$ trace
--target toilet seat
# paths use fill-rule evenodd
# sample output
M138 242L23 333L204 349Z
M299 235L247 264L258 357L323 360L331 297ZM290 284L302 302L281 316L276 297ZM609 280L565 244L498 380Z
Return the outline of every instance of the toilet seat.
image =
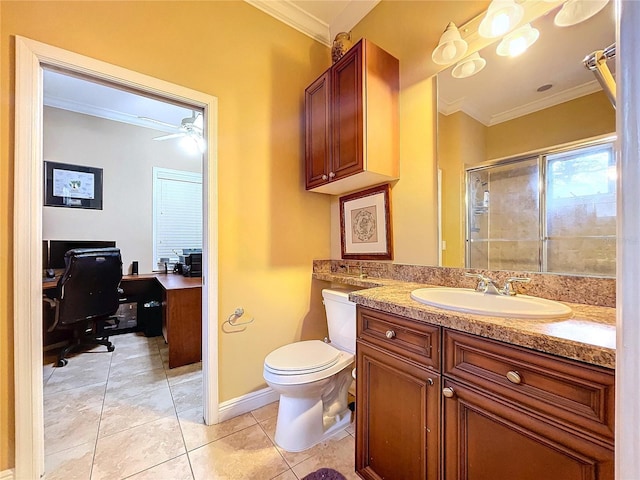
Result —
M281 347L270 353L265 359L265 368L274 373L284 375L300 375L322 371L334 365L339 359L340 351L330 345L319 340L311 340L292 343Z
M265 358L263 375L266 380L278 384L287 385L304 384L324 379L330 377L353 363L354 355L339 350L319 340L313 340L292 343L276 349Z

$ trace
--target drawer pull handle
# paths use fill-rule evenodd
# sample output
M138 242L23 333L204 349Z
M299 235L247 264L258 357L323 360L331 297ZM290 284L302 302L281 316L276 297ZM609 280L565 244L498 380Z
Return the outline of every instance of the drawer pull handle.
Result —
M449 398L453 398L455 394L453 388L449 387L445 387L442 392L444 397Z
M387 330L385 335L386 335L387 338L390 339L394 338L396 335L394 331L392 330Z
M434 384L434 382L432 378L428 378L427 380L427 384L430 386L433 386Z
M516 371L510 371L508 372L507 372L506 376L509 381L514 384L520 384L522 380L520 374Z

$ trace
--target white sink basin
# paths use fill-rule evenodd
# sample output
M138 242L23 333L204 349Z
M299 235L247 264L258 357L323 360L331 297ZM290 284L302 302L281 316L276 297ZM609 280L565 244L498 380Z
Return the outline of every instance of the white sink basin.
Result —
M523 295L511 296L487 294L468 289L441 287L443 288L425 288L417 289L411 292L411 298L421 303L449 310L467 313L501 317L508 317L526 319L563 319L571 317L572 311L570 307L555 301Z

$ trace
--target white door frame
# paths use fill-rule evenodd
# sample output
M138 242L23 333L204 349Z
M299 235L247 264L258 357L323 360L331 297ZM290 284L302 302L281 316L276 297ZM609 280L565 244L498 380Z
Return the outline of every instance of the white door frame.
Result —
M13 282L14 288L15 462L15 479L39 479L44 473L43 385L42 376L42 254L43 156L42 152L43 66L57 67L165 98L201 107L204 111L207 148L204 154L203 197L203 232L204 258L202 307L203 323L203 386L204 417L207 424L218 423L218 265L217 128L217 101L216 97L16 35L14 202Z

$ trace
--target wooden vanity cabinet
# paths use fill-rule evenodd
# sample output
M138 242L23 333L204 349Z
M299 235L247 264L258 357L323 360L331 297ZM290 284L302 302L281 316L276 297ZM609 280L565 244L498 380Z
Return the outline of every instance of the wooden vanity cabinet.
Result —
M440 393L439 354L440 335L439 328L358 306L357 319L358 336L357 340L356 451L356 471L362 478L370 480L438 480L440 475ZM405 347L410 354L401 354Z
M362 39L305 90L305 169L306 189L321 193L340 194L397 179L399 156L398 100L399 78L399 64L398 60L366 39Z
M356 471L364 479L408 480L412 479L477 480L614 480L614 374L612 370L555 356L359 306L357 317Z
M444 377L444 391L452 397L443 399L443 467L445 480L614 480L614 463L613 446L582 436L577 432L561 428L543 416L476 388Z
M445 480L531 480L543 478L563 480L614 480L614 376L612 371L460 332L443 329L443 432Z

